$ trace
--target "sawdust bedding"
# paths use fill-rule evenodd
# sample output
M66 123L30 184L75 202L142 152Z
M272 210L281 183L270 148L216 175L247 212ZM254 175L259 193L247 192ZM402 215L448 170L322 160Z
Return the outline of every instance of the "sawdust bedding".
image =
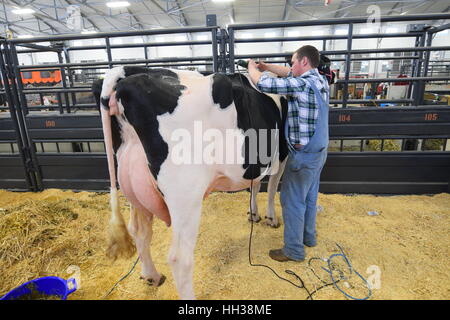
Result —
M295 276L285 274L286 268L296 272L303 280L310 292L324 284L315 275L329 283L330 275L321 267L328 268L325 261L318 259L308 260L313 257L324 258L340 253L336 243L340 245L354 268L373 285L371 299L450 299L449 259L450 193L431 196L403 196L381 197L366 195L331 195L319 194L319 204L324 209L318 213L318 246L306 249L307 261L299 263L292 262L280 263L272 261L267 254L269 250L283 246L282 228L273 229L261 223L254 225L251 254L252 264L264 264L271 267L280 275L296 283ZM16 193L0 190L0 296L17 286L34 278L53 275L68 279L74 276L79 278L79 288L68 299L104 299L105 295L120 278L128 272L136 259L111 261L105 257L106 232L109 215L108 193L77 192L50 189L40 193ZM307 297L306 291L280 280L266 268L250 266L248 255L249 234L251 226L246 216L249 192L230 193L213 193L204 201L201 225L195 255L194 285L198 299L278 299L301 300ZM152 254L158 270L168 277L166 282L159 288L146 285L139 277L140 264L130 276L120 283L107 299L178 299L176 289L167 259L172 230L159 220L154 223ZM346 292L358 298L367 296L366 283L352 274L341 287ZM348 299L331 284L314 294L314 299ZM258 197L259 207L264 216L267 194L262 192ZM126 198L121 197L122 211L128 220ZM277 196L277 216L282 214ZM368 211L376 211L378 215L368 215Z

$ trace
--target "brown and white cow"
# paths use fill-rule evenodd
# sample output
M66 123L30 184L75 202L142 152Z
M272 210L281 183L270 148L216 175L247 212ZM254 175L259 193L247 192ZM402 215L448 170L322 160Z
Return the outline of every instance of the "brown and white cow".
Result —
M194 299L193 278L194 254L203 199L212 191L234 191L246 189L253 183L255 191L259 190L260 180L270 174L269 186L268 224L278 226L274 208L274 198L288 152L285 142L281 108L285 111L286 105L284 98L264 94L258 91L245 76L238 74L232 75L214 74L205 76L197 72L166 69L152 69L130 66L113 68L106 75L99 93L99 83L94 91L100 106L111 185L111 215L108 254L114 258L122 254L130 256L134 251L133 237L142 265L141 277L158 286L165 280L153 264L149 248L152 235L152 222L155 215L173 228L173 237L168 259L181 299ZM119 210L114 161L114 151L118 162L117 180L123 193L131 205L131 216L127 231L124 220ZM252 219L259 220L256 203L256 194L252 199ZM251 131L257 133L257 137L247 134ZM226 157L232 153L232 162ZM261 157L264 148L266 157ZM272 139L275 132L276 139Z

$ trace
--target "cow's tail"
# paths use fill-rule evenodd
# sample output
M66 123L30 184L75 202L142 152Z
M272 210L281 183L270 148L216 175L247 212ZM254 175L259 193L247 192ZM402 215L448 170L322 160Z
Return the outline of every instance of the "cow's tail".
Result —
M123 217L120 211L120 207L118 197L116 183L116 179L115 164L113 150L111 127L111 117L108 111L103 107L100 108L101 113L106 153L111 186L110 195L111 217L109 225L108 238L107 256L115 260L119 257L130 257L134 255L135 251L135 245L128 231Z

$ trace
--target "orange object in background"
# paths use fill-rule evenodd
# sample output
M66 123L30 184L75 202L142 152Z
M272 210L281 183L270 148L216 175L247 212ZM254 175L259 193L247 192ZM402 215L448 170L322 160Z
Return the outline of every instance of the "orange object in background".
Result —
M21 72L22 82L24 84L43 84L47 83L54 84L61 82L61 74L60 70L50 70L48 71L27 71Z

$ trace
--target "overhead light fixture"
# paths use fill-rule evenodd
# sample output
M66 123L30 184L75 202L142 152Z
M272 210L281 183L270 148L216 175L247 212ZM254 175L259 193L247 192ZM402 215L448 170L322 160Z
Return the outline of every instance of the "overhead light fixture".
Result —
M106 5L111 8L118 8L131 6L129 5L131 4L127 1L110 1L112 2L107 2Z
M18 35L17 38L31 38L35 36L32 35Z
M11 12L15 14L21 15L22 14L31 14L35 12L33 9L29 8L15 8L17 9L13 9Z

